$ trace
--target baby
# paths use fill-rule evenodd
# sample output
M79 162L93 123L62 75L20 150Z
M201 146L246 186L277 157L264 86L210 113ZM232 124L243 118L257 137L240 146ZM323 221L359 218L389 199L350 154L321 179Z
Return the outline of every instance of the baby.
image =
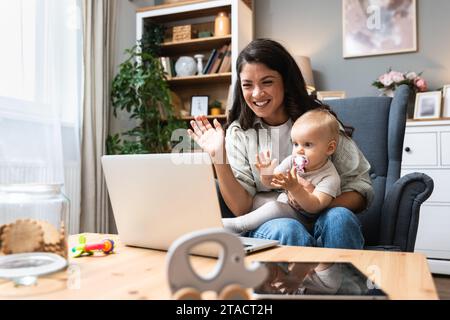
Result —
M254 211L239 217L223 219L224 227L232 232L241 233L253 230L265 222L277 218L294 218L300 221L311 232L320 212L327 208L333 199L340 194L340 178L338 172L329 158L336 150L339 137L339 122L328 110L320 108L309 111L305 113L294 122L291 132L291 137L293 144L292 155L283 160L277 167L277 159L272 160L269 151L256 156L256 166L259 172L262 184L271 189L285 189L276 199L265 203Z

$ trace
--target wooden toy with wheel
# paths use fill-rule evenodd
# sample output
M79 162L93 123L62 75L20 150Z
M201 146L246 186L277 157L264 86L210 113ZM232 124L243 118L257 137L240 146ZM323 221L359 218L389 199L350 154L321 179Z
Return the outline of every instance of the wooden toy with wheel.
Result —
M255 287L264 281L268 273L267 269L262 265L255 262L248 268L244 264L245 253L241 241L234 235L221 229L207 229L190 233L181 237L174 242L169 249L167 257L167 273L169 285L174 299L181 300L198 300L202 299L202 293L208 291L214 291L220 300L246 300L250 299L247 289ZM201 276L190 266L189 255L192 249L197 246L206 242L209 243L214 242L221 246L223 254L219 256L217 264L212 274L207 279Z

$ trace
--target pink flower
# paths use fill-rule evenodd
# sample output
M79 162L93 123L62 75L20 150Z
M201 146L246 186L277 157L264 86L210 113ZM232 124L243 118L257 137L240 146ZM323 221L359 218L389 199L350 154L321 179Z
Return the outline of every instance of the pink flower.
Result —
M428 89L426 81L422 78L421 77L417 77L414 81L414 84L417 88L419 92L423 92L427 90Z
M381 91L386 95L394 92L397 87L403 84L407 85L416 92L423 92L428 90L428 86L426 80L420 77L421 73L417 74L416 72L409 72L403 73L389 69L387 73L383 74L375 81L371 84Z
M386 73L386 74L381 75L378 80L386 87L390 86L393 82L392 77L391 79L390 73Z
M391 71L389 74L391 79L392 79L393 82L397 83L402 81L405 80L404 75L400 72L395 71Z

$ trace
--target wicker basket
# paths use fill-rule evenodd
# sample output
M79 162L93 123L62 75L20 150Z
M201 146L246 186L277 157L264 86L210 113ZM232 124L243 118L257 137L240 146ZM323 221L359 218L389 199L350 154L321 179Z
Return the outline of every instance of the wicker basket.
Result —
M188 40L192 39L192 26L190 25L185 25L181 26L177 26L173 27L173 35L172 40L175 42Z

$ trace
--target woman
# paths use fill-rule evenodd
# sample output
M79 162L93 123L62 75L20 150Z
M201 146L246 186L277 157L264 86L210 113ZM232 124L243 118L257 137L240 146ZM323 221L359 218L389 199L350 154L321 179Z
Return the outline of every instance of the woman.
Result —
M216 119L213 122L214 128L204 116L197 117L191 124L193 130L187 130L190 137L195 140L204 151L210 154L216 171L221 197L228 208L236 216L242 215L277 197L277 193L261 184L255 164L255 155L268 150L277 159L285 159L292 151L292 145L290 141L290 132L293 122L306 111L321 106L320 102L311 98L307 93L303 76L295 61L285 48L275 41L264 39L258 39L251 42L240 54L237 60L236 69L238 75L234 90L234 100L227 124L226 139L224 130ZM369 205L373 197L373 192L369 175L369 164L352 140L341 131L337 148L332 160L341 178L341 195L334 199L329 208L319 215L310 234L299 221L290 218L276 219L267 222L250 232L247 236L279 240L282 245L315 246L335 248L362 249L364 243L360 223L353 212L360 212Z

